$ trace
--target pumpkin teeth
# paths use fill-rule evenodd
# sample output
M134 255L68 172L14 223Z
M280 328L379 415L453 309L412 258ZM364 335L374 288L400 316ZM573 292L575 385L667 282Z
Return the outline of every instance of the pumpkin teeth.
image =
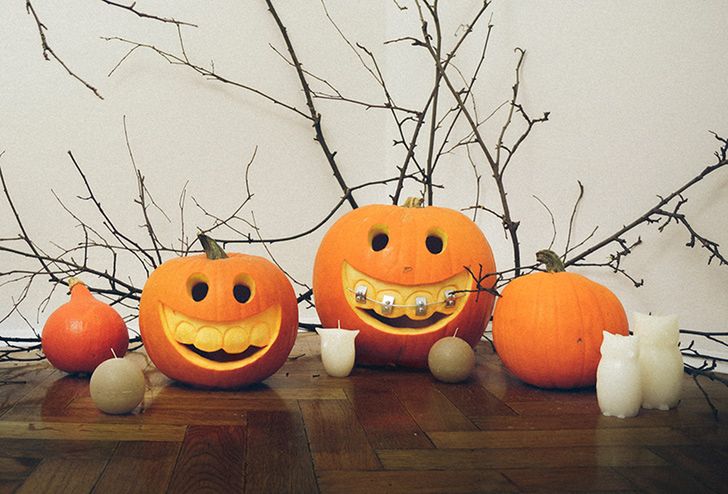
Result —
M366 311L373 311L381 320L407 318L413 321L426 321L438 313L447 316L459 311L462 305L462 291L470 289L471 279L469 274L464 271L442 282L438 283L409 286L389 283L372 278L351 267L348 263L344 263L343 273L342 277L346 296L351 306Z
M272 337L269 323L273 318L276 308L270 308L243 321L238 321L230 323L212 322L191 318L168 307L162 307L162 320L169 335L177 342L184 345L191 345L203 352L215 352L221 350L229 354L237 354L242 353L252 346L261 348L270 345Z

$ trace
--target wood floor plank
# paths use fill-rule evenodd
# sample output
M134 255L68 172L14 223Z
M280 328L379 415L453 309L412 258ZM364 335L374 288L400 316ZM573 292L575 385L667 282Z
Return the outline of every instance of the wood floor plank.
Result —
M537 431L531 430L501 430L458 432L432 432L428 435L437 448L446 449L507 448L567 448L585 446L650 446L673 445L693 445L697 442L679 431L670 427L637 429L633 428L592 429L570 429Z
M0 455L4 457L21 458L35 458L40 459L57 456L66 458L89 459L110 458L118 443L114 441L90 441L71 439L14 439L2 438L1 442Z
M606 417L600 414L573 414L569 413L548 415L507 416L497 417L473 417L472 421L482 430L507 429L528 429L535 430L571 428L579 429L665 427L681 428L706 427L716 422L710 414L692 414L679 408L668 411L650 410L641 410L636 418L620 419L616 417Z
M14 480L19 479L25 479L40 462L40 458L26 457L0 457L0 481Z
M632 484L635 488L641 492L657 494L672 493L684 493L697 494L721 492L725 492L725 486L722 487L723 491L710 489L699 479L671 465L660 467L650 467L646 466L638 467L618 467L614 469Z
M184 439L169 487L169 492L177 493L228 492L242 492L244 487L245 436L243 427L227 426L190 426Z
M24 479L18 479L16 480L0 480L0 494L12 494L17 491L24 481Z
M243 425L245 418L245 412L236 408L202 409L189 409L161 408L151 407L145 410L136 410L132 414L122 415L111 415L101 412L95 408L81 407L69 407L51 414L35 407L24 407L16 406L3 417L6 421L21 422L37 422L41 421L50 423L65 422L95 424L145 424L152 425L156 424L184 426L189 425Z
M426 432L435 431L452 431L477 430L476 425L467 417L435 387L434 380L431 376L423 374L410 379L393 381L392 388L394 392L420 428Z
M652 447L651 450L671 464L675 468L698 479L708 487L719 492L728 492L728 455L706 445L702 444L692 446L682 447L672 446Z
M106 466L108 459L73 459L58 457L51 457L43 460L17 490L17 494L32 494L83 493L90 492Z
M451 402L469 419L486 416L513 416L517 414L514 410L475 381L472 380L467 382L455 385L451 384L439 383L435 384L436 389L446 397Z
M53 374L38 385L29 393L17 402L15 406L21 406L26 407L33 406L37 406L45 412L51 413L64 408L74 399L80 395L89 395L89 376L68 375L59 371Z
M435 470L431 471L326 471L319 473L319 484L322 494L331 493L363 494L396 492L402 494L439 494L443 493L454 494L484 493L493 492L501 493L518 492L517 488L500 473L490 470L452 471Z
M17 365L9 367L4 367L0 369L0 399L0 415L2 415L31 393L38 386L46 380L51 380L61 375L60 372L51 367L46 361L40 364L24 365Z
M569 465L577 467L645 466L662 466L668 464L665 460L645 447L619 447L534 448L496 449L404 450L385 450L377 451L378 457L386 470L436 470L440 469L469 470L481 468L496 469L521 468L557 468Z
M311 451L317 471L332 470L370 470L381 469L381 465L368 440L366 434L349 402L345 400L337 401L316 401L308 400L300 403Z
M571 467L563 467L559 468L523 468L502 470L501 473L506 477L522 492L606 492L635 491L635 486L629 481L612 468L584 467L579 468ZM643 469L652 467L639 467Z
M247 396L212 396L214 397L193 395L178 397L162 393L152 398L146 405L142 413L151 414L164 410L179 410L183 411L194 410L205 410L208 414L218 410L237 410L241 412L252 410L282 410L297 409L296 399L263 398ZM67 406L71 409L97 410L90 397L77 398ZM340 400L342 393L337 394Z
M288 400L336 400L347 399L341 387L306 386L300 385L293 387L272 388L264 384L258 384L245 389L233 391L211 390L200 390L178 385L173 385L163 389L155 397L150 406L175 406L179 408L217 408L229 406L240 406L251 405L258 400L269 400L269 403L280 402L279 410L283 408Z
M95 486L93 492L100 494L133 494L160 493L165 492L169 484L180 448L180 443L145 441L127 441L119 444Z
M520 416L535 416L554 415L558 416L569 415L587 415L592 416L601 414L596 398L595 394L586 397L585 395L574 399L569 399L538 401L529 400L527 401L508 401L506 404Z
M109 441L135 441L139 440L160 441L181 441L184 436L185 426L161 424L131 424L127 423L109 424L94 424L78 422L22 422L0 421L0 438L21 439L71 439Z
M247 439L245 469L245 491L252 494L259 493L294 492L309 493L318 492L313 461L308 445L303 420L300 412L282 411L255 411L247 414Z
M400 401L397 395L388 388L380 385L371 385L361 381L361 384L351 386L346 392L358 418L359 422L365 430L370 443L374 449L403 449L432 448L433 446L422 429L417 424L407 410Z

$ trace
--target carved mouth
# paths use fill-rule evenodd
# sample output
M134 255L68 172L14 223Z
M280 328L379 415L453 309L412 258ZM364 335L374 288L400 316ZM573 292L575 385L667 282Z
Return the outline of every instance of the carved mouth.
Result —
M344 262L342 277L346 299L362 320L382 331L399 334L408 333L421 333L435 331L445 326L449 320L461 311L469 294L463 291L470 289L472 282L470 275L464 271L440 283L413 286L389 283L368 276Z
M266 353L273 342L277 339L281 320L281 310L279 306L274 306L243 320L230 322L214 322L193 318L161 304L160 315L162 324L169 341L174 343L180 353L184 355L188 360L195 361L207 367L218 368L222 370L244 366Z

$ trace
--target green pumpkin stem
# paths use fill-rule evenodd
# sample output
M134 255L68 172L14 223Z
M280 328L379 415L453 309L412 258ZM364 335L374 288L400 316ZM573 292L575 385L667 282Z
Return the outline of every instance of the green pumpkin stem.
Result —
M536 252L536 258L538 262L543 263L546 267L547 272L565 272L565 267L563 262L559 255L552 251L547 249Z
M199 233L198 238L201 244L208 259L213 260L224 259L228 257L228 256L215 240L205 234Z
M420 197L408 197L403 204L402 207L409 208L419 208L424 207L424 199Z

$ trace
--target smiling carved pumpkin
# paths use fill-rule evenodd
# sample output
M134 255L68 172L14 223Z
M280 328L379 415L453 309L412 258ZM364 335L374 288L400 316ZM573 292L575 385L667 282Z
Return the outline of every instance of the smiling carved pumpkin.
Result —
M323 238L314 263L313 289L317 312L324 326L361 330L356 339L356 362L367 365L401 365L409 367L426 367L428 351L439 338L455 334L474 347L481 337L493 308L494 296L487 292L469 292L477 287L475 280L465 267L477 274L495 272L495 264L489 244L477 225L461 213L450 209L430 206L421 208L421 201L408 200L405 206L383 205L370 205L353 210L339 219ZM480 285L491 289L495 277L487 277Z
M232 253L228 255L210 238L199 235L206 254L176 258L163 263L151 275L144 286L139 307L139 321L142 339L149 356L160 371L170 378L197 386L219 388L236 388L261 381L276 372L285 362L295 342L298 323L297 301L292 286L280 269L262 257Z

